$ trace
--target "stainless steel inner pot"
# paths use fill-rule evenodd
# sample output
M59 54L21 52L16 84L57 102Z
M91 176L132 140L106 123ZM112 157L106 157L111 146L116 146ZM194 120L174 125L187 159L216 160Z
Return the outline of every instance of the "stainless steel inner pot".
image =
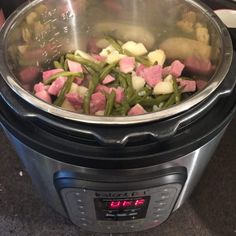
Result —
M225 78L231 64L233 51L230 36L226 28L213 11L198 1L186 0L115 0L111 1L107 0L35 0L18 8L7 20L1 32L0 39L0 71L3 78L13 91L27 102L44 111L63 118L87 123L110 124L129 124L140 123L163 119L183 112L203 101L218 88ZM88 47L91 49L94 41L103 37L108 33L123 41L132 40L139 42L143 42L148 49L157 49L167 39L171 37L194 38L193 34L177 29L176 24L180 21L182 16L189 12L195 12L199 22L208 28L210 40L206 50L199 47L194 49L193 53L201 57L206 57L211 60L215 68L214 73L207 76L195 76L195 78L206 81L206 86L189 98L179 104L164 110L137 116L121 117L108 117L90 116L67 111L44 102L34 96L32 90L33 83L39 80L40 72L51 67L53 60L66 53L78 49L87 51ZM184 46L191 47L187 41ZM184 45L175 45L175 49Z

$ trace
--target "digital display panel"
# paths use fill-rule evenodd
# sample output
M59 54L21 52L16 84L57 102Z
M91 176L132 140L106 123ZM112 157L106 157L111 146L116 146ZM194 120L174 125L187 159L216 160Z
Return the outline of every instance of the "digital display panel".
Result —
M111 198L113 199L107 198L98 198L94 199L95 206L97 218L99 220L132 220L144 218L146 217L146 215L150 199L150 196L143 196L145 197L124 198Z

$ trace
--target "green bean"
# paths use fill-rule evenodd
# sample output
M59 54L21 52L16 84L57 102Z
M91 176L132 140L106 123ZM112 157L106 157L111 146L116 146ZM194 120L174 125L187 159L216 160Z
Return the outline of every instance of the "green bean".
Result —
M70 76L66 81L59 95L56 100L55 99L54 105L58 106L62 106L63 103L65 99L65 95L70 91L72 84L74 80L74 77L72 76Z
M155 98L149 98L151 97L144 98L137 102L141 105L145 107L150 107L155 105L158 106L163 102L164 102L169 99L171 95L169 94L165 95L162 95L158 96Z
M121 46L118 41L114 39L114 38L110 36L106 36L105 38L113 47L115 49L120 53L123 54L123 50Z
M92 69L97 72L100 72L102 70L102 66L94 62L84 58L77 56L76 56L72 54L67 54L66 57L68 59L79 63Z
M175 104L175 94L173 93L167 101L167 103L166 101L162 107L162 109L164 109L168 108L174 104Z
M105 115L108 116L112 113L113 107L115 102L116 94L114 90L112 90L112 91L107 97L107 101L105 109Z
M127 114L130 108L130 105L126 102L128 101L124 101L120 106L115 109L115 112L122 116L128 115Z
M63 67L60 62L56 61L53 62L55 68L58 69L63 69Z
M87 93L84 98L83 109L85 114L90 114L90 103L91 97L97 86L99 82L99 78L97 74L94 74L89 83L89 87Z
M113 69L114 68L116 67L117 63L112 63L114 64L110 64L105 67L100 75L100 82L103 81L103 80Z
M132 79L130 75L127 75L126 79L127 81L128 86L126 90L126 93L127 99L130 99L133 95L135 92L134 87L133 89Z
M180 102L181 100L181 92L179 90L177 82L175 78L173 78L173 85L175 97L175 100L176 104Z
M147 59L141 56L136 56L126 49L124 49L123 53L127 55L128 56L135 57L135 60L140 63L146 66L150 66L152 65L150 61Z
M62 71L64 72L60 72L55 74L50 77L45 81L44 82L45 85L49 85L50 84L59 77L66 77L71 76L83 78L84 77L83 73L78 72L74 72Z
M63 67L65 71L68 71L69 69L68 62L67 58L64 62Z

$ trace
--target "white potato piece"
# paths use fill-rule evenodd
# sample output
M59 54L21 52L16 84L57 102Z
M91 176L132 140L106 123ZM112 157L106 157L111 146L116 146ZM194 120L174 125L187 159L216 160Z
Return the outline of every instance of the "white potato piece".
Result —
M173 84L173 76L171 75L169 75L164 78L164 82L169 82Z
M95 33L100 34L98 35L105 34L109 34L109 33L114 37L125 42L130 41L134 41L142 43L149 49L153 47L155 42L155 38L150 31L149 31L143 27L139 26L132 25L124 23L112 22L101 22L96 25L95 26Z
M142 43L137 43L133 41L129 41L125 43L122 46L123 49L128 51L134 55L135 56L141 56L147 53L147 49L145 47Z
M173 93L174 91L173 84L171 82L167 82L161 81L163 82L159 82L154 88L153 93L157 95L168 94Z
M78 94L83 98L84 98L88 90L89 89L84 86L78 86L77 89Z
M106 61L108 64L112 64L117 62L121 60L119 59L125 58L123 57L127 57L125 55L121 54L119 54L119 52L115 50L113 51L106 57Z
M114 47L111 45L108 46L102 50L99 54L101 56L106 57L114 51L116 51Z
M69 92L70 93L77 93L78 91L78 87L79 87L76 83L72 83L71 88Z
M85 52L81 50L76 50L74 54L77 56L79 56L85 59L95 62L97 62L97 60L92 57L92 56Z
M137 91L138 91L143 88L146 82L145 81L142 77L138 76L132 76L132 82L133 88Z
M160 49L162 49L166 54L167 58L172 59L178 59L183 60L189 57L194 56L204 59L210 59L211 57L211 53L212 49L211 46L205 44L199 41L190 39L189 38L179 37L173 37L167 39L160 44Z
M67 110L75 112L76 110L70 102L66 99L65 99L61 107Z
M163 66L165 62L166 58L165 52L162 50L158 49L158 50L153 51L148 54L148 58L149 60L152 64L153 66L157 61L158 65L159 65Z
M98 111L94 114L97 116L104 116L105 115L105 111L103 110L99 110L101 111Z

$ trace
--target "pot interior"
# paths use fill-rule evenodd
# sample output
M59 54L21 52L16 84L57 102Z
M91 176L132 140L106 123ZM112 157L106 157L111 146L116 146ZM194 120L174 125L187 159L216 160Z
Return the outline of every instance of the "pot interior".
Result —
M79 49L87 52L96 53L98 49L97 42L102 39L108 34L124 42L131 40L143 43L149 51L161 48L165 51L169 62L178 59L183 61L192 56L206 62L211 61L212 69L205 72L200 72L189 71L189 75L199 82L199 92L177 106L175 110L156 112L152 114L140 115L147 118L140 118L139 121L129 117L130 122L140 122L164 118L187 109L203 100L219 86L228 70L230 59L225 60L226 56L232 52L229 37L224 27L214 13L194 1L172 0L112 0L37 0L27 5L23 6L10 17L4 27L1 38L3 50L3 62L0 69L4 78L12 89L27 101L42 109L70 119L87 122L100 122L98 121L123 123L122 118L92 118L93 121L88 116L65 111L43 102L33 96L33 85L42 79L42 71L52 68L52 62L64 54ZM202 27L203 31L197 31L197 27Z

